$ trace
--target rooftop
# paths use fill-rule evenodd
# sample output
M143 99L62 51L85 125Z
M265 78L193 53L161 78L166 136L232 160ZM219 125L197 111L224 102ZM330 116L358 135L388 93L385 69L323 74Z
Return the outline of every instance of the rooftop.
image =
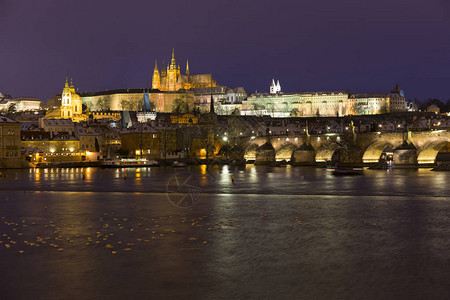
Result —
M0 123L20 123L16 121L11 119L4 116L0 116Z

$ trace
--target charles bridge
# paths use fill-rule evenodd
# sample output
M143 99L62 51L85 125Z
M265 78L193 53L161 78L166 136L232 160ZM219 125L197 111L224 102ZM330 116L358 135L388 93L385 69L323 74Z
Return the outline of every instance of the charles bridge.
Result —
M262 164L285 160L298 165L310 165L323 162L335 161L351 164L371 164L379 162L383 153L391 153L395 165L429 165L435 163L437 154L444 149L448 149L450 145L450 132L446 130L435 130L433 131L414 131L385 133L380 132L339 134L335 133L294 135L276 135L261 137L241 138L238 147L232 147L230 154L230 158L237 159L255 160L255 164Z

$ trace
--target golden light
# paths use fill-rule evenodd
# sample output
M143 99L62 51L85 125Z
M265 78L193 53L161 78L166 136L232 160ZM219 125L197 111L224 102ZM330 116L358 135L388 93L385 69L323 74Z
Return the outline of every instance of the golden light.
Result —
M141 151L140 150L136 150L135 153L136 155L140 155L141 153Z

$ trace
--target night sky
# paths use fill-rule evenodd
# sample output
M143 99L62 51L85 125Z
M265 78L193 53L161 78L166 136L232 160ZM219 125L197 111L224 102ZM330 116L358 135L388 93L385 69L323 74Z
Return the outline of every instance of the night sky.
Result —
M0 0L0 92L10 94L14 97L31 96L47 99L62 91L65 76L72 77L79 92L109 90L123 88L150 88L155 58L161 67L162 59L168 62L173 48L183 73L188 58L191 74L212 73L219 84L231 86L244 86L247 92L268 91L272 78L279 79L284 92L324 90L351 90L355 92L389 92L397 82L403 88L408 99L418 98L423 100L430 97L445 100L450 99L450 0L326 0L268 1L220 0L114 1Z

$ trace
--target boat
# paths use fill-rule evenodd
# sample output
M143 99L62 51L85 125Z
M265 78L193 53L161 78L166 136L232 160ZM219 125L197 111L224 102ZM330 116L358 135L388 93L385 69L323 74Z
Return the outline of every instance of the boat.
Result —
M173 167L176 168L186 167L188 165L184 162L174 161L173 163Z
M336 176L349 175L363 175L363 168L351 167L346 167L338 166L338 164L337 164L333 167L335 168L328 168L326 169L332 171L332 174Z
M122 168L120 167L129 168L150 167L159 166L159 165L158 161L152 160L148 160L144 158L121 158L123 159L111 160L104 160L101 165L102 168Z

